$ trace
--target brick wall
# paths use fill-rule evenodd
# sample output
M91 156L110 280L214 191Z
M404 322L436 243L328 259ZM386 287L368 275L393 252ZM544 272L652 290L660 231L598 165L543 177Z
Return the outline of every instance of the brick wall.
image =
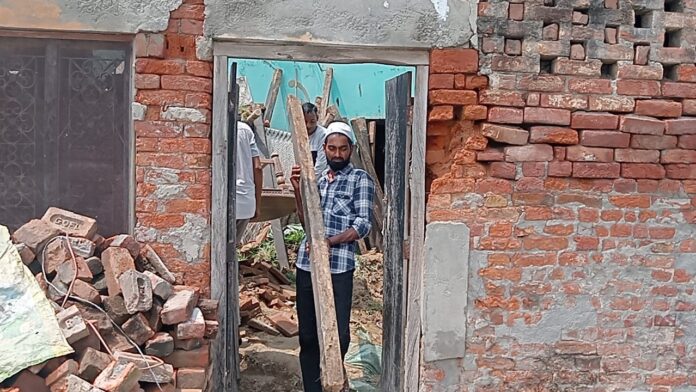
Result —
M210 256L211 153L212 59L196 50L203 35L204 7L203 0L185 0L179 8L171 12L169 25L167 31L154 33L143 32L138 34L135 41L135 96L133 110L136 145L136 233L139 240L151 243L173 271L180 274L184 283L209 290Z
M696 75L695 28L696 8L694 1L622 1L543 1L479 3L480 52L473 49L434 50L431 59L427 157L428 173L427 221L461 221L471 228L470 283L466 357L455 363L425 363L423 382L427 390L444 390L443 379L470 391L612 391L616 390L677 391L696 390L696 294Z

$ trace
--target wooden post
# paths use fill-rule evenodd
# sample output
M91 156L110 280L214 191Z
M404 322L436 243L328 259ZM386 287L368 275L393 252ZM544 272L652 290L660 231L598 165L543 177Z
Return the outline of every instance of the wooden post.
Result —
M266 99L265 104L266 112L265 110L264 120L270 122L272 118L279 91L283 73L281 69L276 69L274 72L271 84Z
M373 160L375 156L376 136L377 125L376 121L371 121L368 123L369 135L369 141L371 149L371 151Z
M319 114L319 121L323 120L326 116L328 112L328 107L332 105L330 105L330 92L332 83L333 75L333 67L328 67L326 71L323 89L321 104Z
M301 191L304 215L305 231L310 245L311 271L318 336L321 356L321 381L324 391L331 392L340 392L344 382L343 364L341 355L329 261L329 250L325 241L325 233L316 176L314 170L308 136L300 101L297 97L290 95L287 102L289 122L292 134L296 160L301 168Z

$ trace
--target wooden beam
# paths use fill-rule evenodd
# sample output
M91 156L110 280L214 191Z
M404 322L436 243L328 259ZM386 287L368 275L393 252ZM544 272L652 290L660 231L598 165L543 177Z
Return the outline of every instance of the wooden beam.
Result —
M384 264L384 298L383 373L381 381L381 390L385 392L403 392L404 378L404 334L405 318L404 271L404 209L406 152L411 76L409 72L386 81L386 168L385 184L386 206Z
M371 151L373 160L375 156L376 136L377 125L376 121L371 121L368 123L369 135L369 141L371 149Z
M270 122L272 118L274 112L274 108L276 103L279 92L283 74L282 69L275 69L273 76L266 99L265 105L266 111L265 110L264 120Z
M329 260L329 250L325 241L325 231L316 175L314 170L308 136L300 101L294 96L290 95L287 102L289 122L292 134L296 160L301 168L301 190L304 214L305 231L310 245L311 264L311 271L318 336L321 356L321 381L324 391L331 392L338 392L342 390L344 381L343 364L340 349Z
M419 392L421 347L422 287L423 283L425 228L425 157L427 114L427 99L429 67L425 66L418 66L416 72L416 85L412 127L410 181L411 199L410 222L411 226L409 246L407 305L407 315L405 335L405 371L404 392Z
M328 112L328 107L332 105L330 105L330 93L331 87L333 80L333 67L328 67L326 71L323 88L321 105L319 113L319 119L323 121L326 117Z

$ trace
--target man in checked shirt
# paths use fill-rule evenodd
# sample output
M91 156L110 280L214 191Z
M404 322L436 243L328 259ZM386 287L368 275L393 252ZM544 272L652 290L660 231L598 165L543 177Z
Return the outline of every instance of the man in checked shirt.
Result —
M372 211L374 192L374 182L365 171L355 168L350 163L350 157L355 146L352 131L348 123L334 122L327 127L324 149L329 167L317 181L319 190L324 223L326 230L326 242L330 250L329 257L341 352L344 359L350 342L350 318L352 302L353 278L355 263L356 241L367 236L371 228ZM305 237L300 246L296 265L297 309L299 326L300 362L305 392L321 392L320 371L320 354L310 268L311 258ZM295 192L299 218L304 225L304 220L300 187L300 166L293 166L291 180ZM329 299L319 298L324 301Z

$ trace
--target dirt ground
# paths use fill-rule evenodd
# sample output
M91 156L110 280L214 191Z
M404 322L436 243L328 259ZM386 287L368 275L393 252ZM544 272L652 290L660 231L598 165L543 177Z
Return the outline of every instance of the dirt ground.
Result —
M246 339L240 348L241 362L241 375L240 392L302 392L299 361L299 342L297 337L288 338L281 336L274 336L243 327L246 331ZM382 336L382 254L371 252L359 257L355 275L351 324L352 343L359 342L358 334L367 334L371 343L381 346ZM364 375L361 369L348 365L346 369L351 380L361 379ZM378 380L371 380L375 385Z

